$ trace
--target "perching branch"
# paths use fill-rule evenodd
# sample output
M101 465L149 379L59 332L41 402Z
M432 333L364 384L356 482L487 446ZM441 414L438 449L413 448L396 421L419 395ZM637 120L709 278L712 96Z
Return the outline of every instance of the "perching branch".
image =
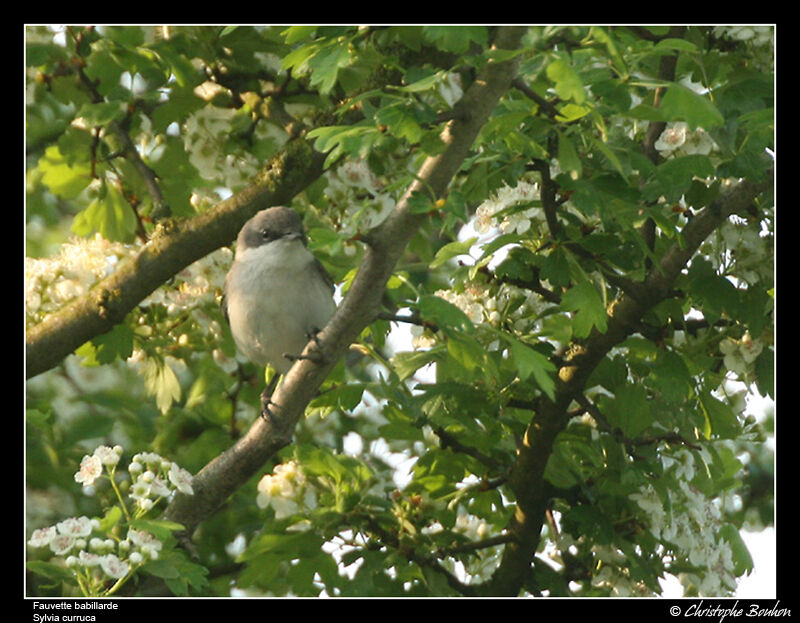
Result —
M409 241L428 215L412 211L412 196L419 191L441 197L469 152L475 138L501 97L508 89L516 70L517 60L510 60L487 64L456 106L456 118L447 124L441 136L445 148L440 154L430 157L422 164L415 181L411 184L390 215L366 237L368 243L356 277L334 316L315 341L310 342L303 354L308 354L319 348L323 363L300 358L286 375L273 395L270 421L261 418L230 448L205 466L193 479L194 496L178 495L166 511L167 517L184 525L189 532L219 507L228 497L254 474L276 451L290 442L294 429L306 406L338 360L366 326L377 317L385 286ZM495 48L515 49L525 31L523 27L498 28Z

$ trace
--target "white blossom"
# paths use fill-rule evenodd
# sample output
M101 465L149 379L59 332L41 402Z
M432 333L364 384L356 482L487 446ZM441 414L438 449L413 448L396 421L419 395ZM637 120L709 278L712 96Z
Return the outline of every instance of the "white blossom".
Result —
M41 528L34 530L28 542L32 547L42 547L48 545L57 535L56 526L48 526L50 527Z
M718 148L711 137L704 129L699 127L694 130L689 130L685 122L669 123L654 144L655 149L665 156L675 152L679 152L684 155L693 154L707 155Z
M275 467L272 474L268 474L262 477L257 486L257 505L261 508L272 507L278 520L292 515L300 511L301 507L312 508L316 506L316 497L312 489L308 487L306 477L299 465L292 460Z
M171 483L180 491L187 494L193 494L192 485L192 477L191 473L174 463L169 468L168 476Z
M107 555L100 557L100 566L106 575L114 579L120 579L126 576L130 570L130 566L127 562L120 560L115 554L107 554Z
M127 535L127 539L139 549L137 550L151 559L156 559L163 545L161 541L148 532L129 528Z
M102 475L103 465L101 459L95 455L85 455L81 462L79 471L75 473L74 477L75 481L84 485L85 486L90 486Z
M59 534L66 535L76 538L89 536L92 532L93 524L92 520L84 516L81 517L65 519L57 524L56 527Z
M38 323L47 315L59 309L75 298L84 294L97 282L113 273L119 263L120 258L128 257L136 251L137 247L107 240L98 233L93 238L74 238L60 247L58 254L49 258L25 258L25 290L26 324L32 326Z

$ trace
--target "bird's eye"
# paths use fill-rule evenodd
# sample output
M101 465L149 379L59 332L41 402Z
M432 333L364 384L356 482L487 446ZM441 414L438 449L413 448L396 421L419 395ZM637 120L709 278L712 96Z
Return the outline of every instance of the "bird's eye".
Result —
M274 240L279 237L280 237L279 234L271 230L263 229L265 230L261 230L261 234L263 239L269 241Z

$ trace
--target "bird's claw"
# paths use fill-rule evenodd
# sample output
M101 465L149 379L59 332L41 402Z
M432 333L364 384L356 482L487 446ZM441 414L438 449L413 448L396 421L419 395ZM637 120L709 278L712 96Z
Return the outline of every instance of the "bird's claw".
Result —
M283 353L283 357L292 362L299 360L309 360L318 364L324 364L325 359L321 352L317 351L318 352L313 352L306 355L294 355L290 353ZM306 336L309 341L313 341L318 349L322 346L319 337L319 330L313 330L306 333Z
M261 407L260 416L267 422L271 424L273 423L273 414L269 406L275 404L271 399L272 394L277 383L279 377L276 373L262 392L260 397L261 403Z

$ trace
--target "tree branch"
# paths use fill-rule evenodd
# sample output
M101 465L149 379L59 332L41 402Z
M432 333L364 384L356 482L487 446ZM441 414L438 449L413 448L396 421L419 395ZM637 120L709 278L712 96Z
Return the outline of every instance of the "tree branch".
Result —
M699 213L684 227L680 242L676 242L663 256L659 264L650 272L638 298L624 295L609 307L607 331L603 333L594 330L584 344L573 351L559 370L555 401L543 397L538 402L538 408L527 428L509 478L509 485L516 498L517 506L506 532L515 538L505 548L502 561L491 580L478 589L481 595L517 595L528 579L532 558L537 549L548 499L547 489L544 485L544 471L557 436L568 422L568 409L571 402L581 395L589 375L613 346L617 345L636 329L644 313L669 295L672 284L703 241L732 214L745 213L758 194L772 186L771 175L764 183L756 184L745 180L724 191L712 204Z

